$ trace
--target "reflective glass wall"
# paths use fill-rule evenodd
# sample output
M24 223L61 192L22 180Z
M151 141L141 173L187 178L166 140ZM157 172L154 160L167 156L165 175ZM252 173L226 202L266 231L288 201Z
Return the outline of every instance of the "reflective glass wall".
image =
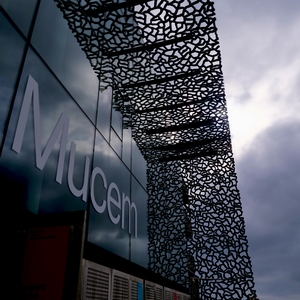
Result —
M147 208L146 175L146 164L131 136L130 129L122 128L122 115L112 108L112 92L109 88L102 90L100 82L78 44L61 12L52 0L0 0L0 134L0 169L3 209L13 215L25 211L35 214L54 213L87 209L89 218L87 240L118 255L145 267L148 266Z

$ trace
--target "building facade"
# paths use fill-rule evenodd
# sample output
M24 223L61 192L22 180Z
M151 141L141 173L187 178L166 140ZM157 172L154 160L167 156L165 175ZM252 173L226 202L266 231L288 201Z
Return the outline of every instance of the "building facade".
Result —
M252 273L233 161L214 15L213 3L209 1L142 1L120 2L44 0L0 0L0 54L0 139L0 166L3 212L9 216L6 226L7 283L19 299L197 299L245 299L255 295Z

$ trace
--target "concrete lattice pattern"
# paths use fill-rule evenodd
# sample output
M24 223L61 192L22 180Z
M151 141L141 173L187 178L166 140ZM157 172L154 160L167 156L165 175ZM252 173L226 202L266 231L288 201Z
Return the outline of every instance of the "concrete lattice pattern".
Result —
M62 11L76 37L102 82L101 90L109 86L113 87L114 107L123 114L123 126L132 128L133 136L147 162L148 188L149 241L150 269L172 280L190 287L194 299L246 299L256 297L241 204L232 152L221 66L221 61L213 2L209 0L133 0L129 1L55 0Z

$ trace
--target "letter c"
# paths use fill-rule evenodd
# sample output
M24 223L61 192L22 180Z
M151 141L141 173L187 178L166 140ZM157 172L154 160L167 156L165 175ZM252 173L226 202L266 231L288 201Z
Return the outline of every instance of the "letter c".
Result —
M105 211L106 207L106 201L104 198L102 205L98 205L95 198L94 191L95 179L98 174L102 177L103 185L104 188L107 189L107 181L104 173L100 167L95 167L92 172L91 179L91 200L94 208L98 213L102 213Z

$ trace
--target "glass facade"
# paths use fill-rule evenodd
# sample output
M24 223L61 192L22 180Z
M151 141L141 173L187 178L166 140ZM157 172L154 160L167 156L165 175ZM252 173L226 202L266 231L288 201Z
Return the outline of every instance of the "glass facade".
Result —
M0 0L0 99L1 103L0 116L0 137L1 145L0 170L2 194L10 196L3 200L5 210L15 212L29 212L33 214L44 214L84 210L88 211L87 231L86 240L96 245L144 267L148 268L147 202L148 196L146 190L146 163L132 138L130 129L123 129L121 114L114 110L112 103L112 92L109 88L102 90L100 81L76 40L61 12L51 0L32 1L16 1Z
M70 234L66 238L76 246L78 260L72 264L73 251L67 254L66 271L80 275L82 259L111 269L119 271L167 286L171 283L193 294L193 299L205 298L232 299L255 295L253 279L233 158L221 67L221 59L216 32L213 1L127 1L104 2L92 0L79 1L57 0L0 0L0 181L2 200L2 212L9 216L5 222L5 262L10 276L6 276L11 290L21 270L24 261L23 240L30 227L61 226L56 219L80 215L80 226L69 220ZM40 289L45 288L45 282L32 281L23 285L36 300ZM216 283L203 286L203 279L212 279ZM66 280L65 285L77 293L75 286ZM151 292L147 295L152 299L162 299ZM45 226L45 220L52 219L55 224ZM36 241L37 235L29 235L29 240ZM78 232L79 237L75 243L73 238ZM71 265L78 266L76 273ZM79 282L74 276L75 285Z

